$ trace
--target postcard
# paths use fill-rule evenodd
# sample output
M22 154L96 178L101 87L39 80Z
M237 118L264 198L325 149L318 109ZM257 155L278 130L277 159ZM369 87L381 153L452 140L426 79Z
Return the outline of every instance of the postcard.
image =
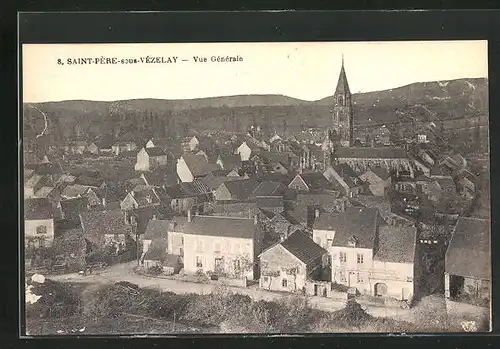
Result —
M487 41L386 41L382 42L326 42L95 44L23 44L22 49L22 164L20 180L24 197L22 238L25 268L25 336L56 335L165 335L214 333L267 334L340 333L369 332L385 333L490 332L491 287L488 76Z

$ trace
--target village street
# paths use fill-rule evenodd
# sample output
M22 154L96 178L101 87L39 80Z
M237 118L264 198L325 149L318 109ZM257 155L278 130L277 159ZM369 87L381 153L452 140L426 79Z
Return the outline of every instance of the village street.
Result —
M93 274L84 276L76 273L59 275L52 275L47 278L55 281L64 282L79 282L97 284L112 284L121 281L126 281L136 284L142 288L155 288L164 291L168 291L180 294L185 293L208 294L216 290L217 284L210 284L189 282L163 278L152 277L136 273L134 269L137 265L135 261L134 262L118 264L100 271L95 271ZM395 319L413 322L418 321L413 312L405 309L394 307L387 307L364 304L361 302L362 307L370 314L377 317L390 317ZM225 287L232 292L250 296L253 300L265 300L270 301L277 300L288 295L287 293L281 293L268 291L257 288L257 284L246 288L230 286ZM334 311L342 309L345 305L346 301L316 296L308 296L312 306L325 311Z

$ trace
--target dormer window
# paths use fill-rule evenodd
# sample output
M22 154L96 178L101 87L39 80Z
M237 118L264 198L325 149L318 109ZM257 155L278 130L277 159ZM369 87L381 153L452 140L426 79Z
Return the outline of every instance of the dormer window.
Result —
M354 236L351 236L348 241L348 246L351 247L357 247L358 243L359 243L358 239Z
M149 194L147 197L146 195L146 199L147 203L150 203L148 204L152 203L152 198Z

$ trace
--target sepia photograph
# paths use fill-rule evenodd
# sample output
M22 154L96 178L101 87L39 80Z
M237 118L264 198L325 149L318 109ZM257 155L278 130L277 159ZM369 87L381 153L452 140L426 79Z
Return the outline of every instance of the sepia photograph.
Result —
M491 231L488 76L488 41L422 41L100 44L22 44L22 105L20 120L22 149L20 185L24 194L20 238L23 253L25 301L23 305L24 337L51 336L231 334L386 333L490 332L491 328Z

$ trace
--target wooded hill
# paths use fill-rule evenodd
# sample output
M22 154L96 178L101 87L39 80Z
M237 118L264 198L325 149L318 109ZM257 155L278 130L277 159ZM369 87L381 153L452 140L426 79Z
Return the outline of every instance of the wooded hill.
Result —
M117 139L124 140L128 139L137 140L153 136L162 137L181 137L189 130L222 130L232 132L244 132L251 124L256 123L269 130L295 132L307 128L323 128L329 126L333 101L333 97L328 97L314 102L310 102L279 95L244 95L181 100L138 99L108 102L77 100L28 104L24 104L23 117L25 141L32 139L44 129L45 123L41 110L46 115L48 123L47 132L56 142L78 138L92 139L97 136L110 133ZM480 118L482 124L487 124L488 106L488 80L484 78L416 83L401 87L382 91L353 94L355 127L373 126L394 123L399 112L421 120L461 120L469 118Z

